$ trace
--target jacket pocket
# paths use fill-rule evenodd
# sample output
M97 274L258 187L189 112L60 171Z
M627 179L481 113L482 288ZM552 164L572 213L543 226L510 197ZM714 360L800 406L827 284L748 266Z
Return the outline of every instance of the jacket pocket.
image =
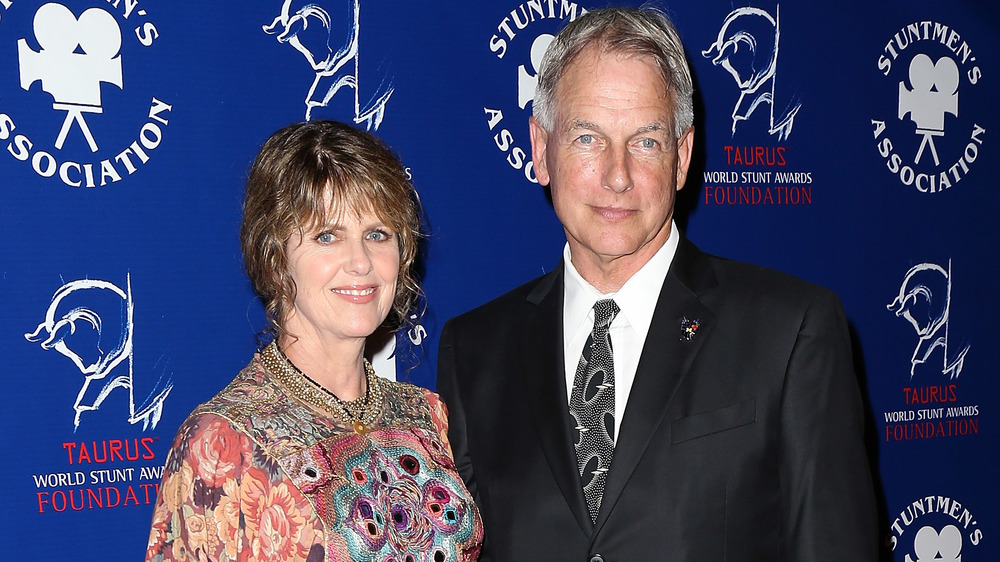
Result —
M727 430L756 422L756 398L750 399L724 407L674 420L671 425L671 440L674 444Z

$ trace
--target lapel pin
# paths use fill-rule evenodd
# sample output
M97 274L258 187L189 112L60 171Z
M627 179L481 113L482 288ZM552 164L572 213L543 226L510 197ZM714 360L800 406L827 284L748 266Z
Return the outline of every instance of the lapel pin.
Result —
M685 316L680 320L681 335L681 339L685 341L692 341L701 325L700 320L696 319L689 319Z

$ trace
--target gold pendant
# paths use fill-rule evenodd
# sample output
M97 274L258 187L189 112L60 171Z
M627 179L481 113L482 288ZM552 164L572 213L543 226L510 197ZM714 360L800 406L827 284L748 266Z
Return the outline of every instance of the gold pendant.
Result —
M353 428L356 433L360 435L365 435L368 431L368 429L363 422L355 420L357 421L353 421Z

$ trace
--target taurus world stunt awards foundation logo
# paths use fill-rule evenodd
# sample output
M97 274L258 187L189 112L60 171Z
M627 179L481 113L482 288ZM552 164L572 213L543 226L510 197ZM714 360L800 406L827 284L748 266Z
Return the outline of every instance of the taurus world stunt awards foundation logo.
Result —
M710 148L724 158L725 166L703 171L703 205L764 207L771 206L805 206L813 203L815 177L812 170L798 168L794 153L786 144L802 105L789 80L779 80L779 59L781 31L778 5L774 7L773 12L753 6L744 6L732 10L723 18L717 34L701 42L708 45L700 54L732 78L732 83L720 76L720 86L729 89L734 81L738 92L732 109L730 130L732 142ZM761 133L766 133L765 140L761 142ZM750 145L743 139L754 139Z
M104 280L80 279L66 283L56 290L41 322L30 332L23 334L27 341L37 343L44 351L54 351L69 359L83 377L73 408L74 412L73 421L74 430L79 427L84 412L97 412L110 393L119 388L128 393L128 406L127 421L131 424L142 423L143 428L155 428L162 414L163 404L173 387L171 382L160 377L148 392L137 392L137 379L145 381L151 377L136 376L133 365L133 304L130 277L126 277L125 289Z
M732 135L736 133L738 124L749 119L754 112L767 112L767 133L776 136L778 141L785 141L791 132L795 118L802 104L796 100L781 99L776 87L780 32L777 7L774 16L762 9L748 6L734 9L725 19L714 42L701 54L715 65L724 69L733 77L740 92L732 113Z
M17 62L0 69L0 143L13 158L28 165L39 177L57 179L70 187L96 187L118 182L137 171L150 160L152 151L160 145L172 106L154 96L138 105L143 114L136 114L134 120L124 119L123 95L133 96L123 61L136 59L159 38L159 32L146 10L131 2L109 4L108 9L97 7L78 9L52 1L33 9L26 3L0 2L0 37L13 39L0 43L0 50L12 46L15 51L0 54ZM30 133L17 131L19 124L30 123Z
M884 412L884 441L889 442L901 442L917 440L974 436L978 434L980 409L980 403L967 401L972 395L962 392L960 380L971 345L962 339L951 326L952 282L952 265L950 260L944 265L927 262L915 265L907 271L894 297L886 306L889 312L909 323L916 335L916 343L909 361L909 375L901 390L902 408Z
M895 315L908 321L916 332L918 340L911 360L910 377L912 379L918 368L925 363L930 364L932 357L940 357L940 374L951 380L957 379L961 373L970 345L966 344L956 350L954 345L949 346L949 331L951 296L951 264L949 260L947 269L939 265L931 263L922 263L911 268L906 274L895 298L887 307Z
M901 184L923 193L939 193L954 187L971 172L986 140L986 129L977 119L977 108L966 101L983 77L973 46L955 29L936 21L919 21L904 26L889 39L877 61L877 68L885 78L882 90L891 97L887 101L896 110L889 114L870 119L878 153L887 168Z
M287 44L301 54L316 74L305 96L305 120L312 120L315 109L327 107L340 91L353 93L353 122L364 125L368 130L378 129L384 117L386 106L394 90L391 77L385 76L378 57L366 55L369 51L378 45L373 42L361 42L362 20L361 0L285 0L281 5L279 13L270 24L262 26L264 32L275 37L279 43Z

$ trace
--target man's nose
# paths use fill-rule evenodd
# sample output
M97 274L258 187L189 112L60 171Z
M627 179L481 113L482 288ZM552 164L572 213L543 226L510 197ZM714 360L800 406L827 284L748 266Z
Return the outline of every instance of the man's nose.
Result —
M622 193L632 188L633 184L630 173L630 163L628 151L624 145L620 147L613 147L606 152L604 160L603 181L603 186L617 193Z

